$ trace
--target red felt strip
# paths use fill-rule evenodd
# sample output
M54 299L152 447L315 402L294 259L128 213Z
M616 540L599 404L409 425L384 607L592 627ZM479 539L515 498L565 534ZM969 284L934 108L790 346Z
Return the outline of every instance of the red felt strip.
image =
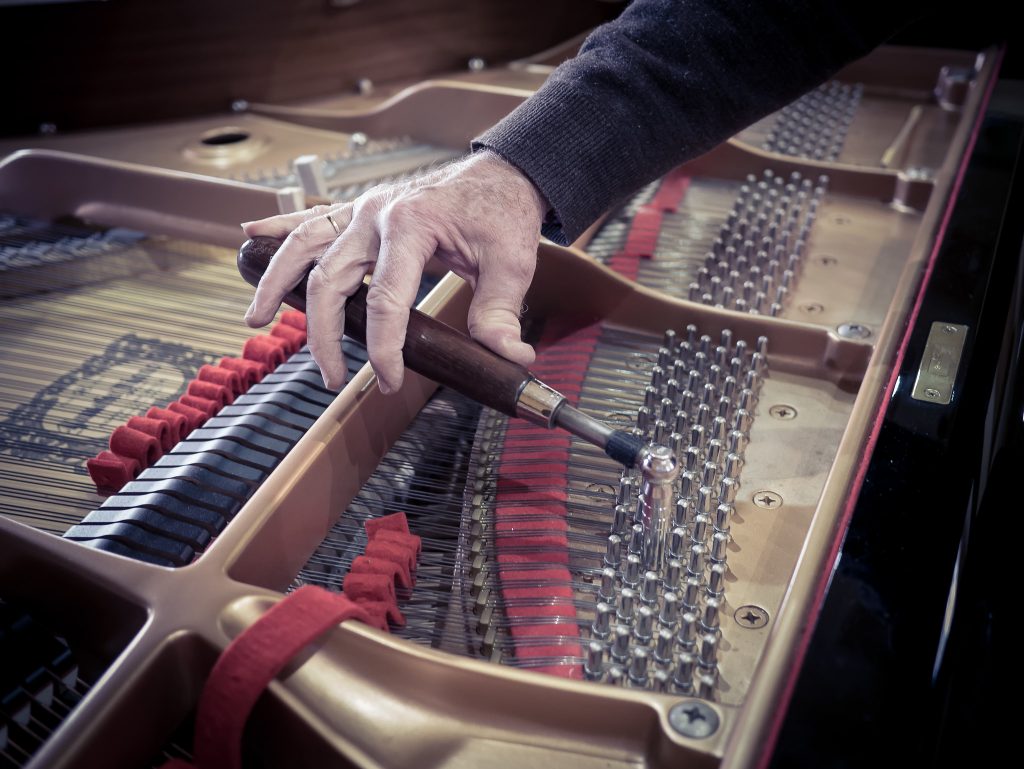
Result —
M567 551L567 534L568 530L567 526L558 527L541 525L516 527L502 523L502 528L496 531L495 540L503 555L514 555L532 559L537 565L558 564L568 564L568 557L561 554Z
M241 769L241 741L245 724L253 707L266 687L302 649L328 630L349 619L372 623L372 615L349 598L312 586L303 586L272 607L258 620L230 643L216 662L204 687L197 711L195 737L195 765L200 769Z
M162 454L158 440L153 436L127 426L123 425L116 428L111 435L109 441L109 448L113 453L136 460L144 468L154 463Z
M663 178L655 195L648 205L668 213L675 213L686 194L690 183L690 176L680 169L676 169L668 174Z
M644 207L639 210L633 220L622 252L628 257L652 258L656 248L663 217L663 212L657 209Z
M568 500L568 493L564 486L556 488L545 489L537 487L537 484L532 483L528 486L518 486L506 483L498 485L502 501L510 504L520 502L532 504L543 503L560 503L564 505Z
M529 669L565 677L580 678L583 672L579 664L541 664L541 658L581 657L568 561L567 486L570 440L517 420L511 420L506 431L497 479L495 539L498 560L501 565L501 593L508 603L507 613L518 620L511 627L517 660L538 662ZM540 353L532 369L575 404L581 391L584 376L595 346L599 329L596 325L580 329L552 329L538 347ZM531 568L508 568L520 563ZM554 606L548 602L551 598L560 599ZM532 599L544 599L533 605Z
M150 435L157 439L160 445L161 453L168 451L177 443L170 426L165 420L155 418L134 416L129 418L127 425L128 427Z
M607 265L616 272L631 280L636 280L639 272L639 259L653 259L656 249L665 214L677 212L690 184L690 177L679 168L664 176L657 191L649 203L639 208L631 223L622 250L610 258Z
M630 280L636 280L639 273L639 262L637 258L633 257L629 257L623 254L617 254L607 261L607 266L617 273Z

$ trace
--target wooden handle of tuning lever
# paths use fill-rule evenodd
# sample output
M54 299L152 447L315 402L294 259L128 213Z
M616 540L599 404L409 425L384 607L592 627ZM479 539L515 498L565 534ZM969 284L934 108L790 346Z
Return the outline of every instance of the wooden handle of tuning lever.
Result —
M532 377L528 370L496 354L451 327L416 310L411 309L405 343L402 349L405 367L501 412L515 417L518 395L524 383ZM282 241L273 238L257 237L244 242L239 251L237 261L239 271L246 281L256 286ZM365 345L367 286L363 283L345 304L345 335ZM306 299L305 293L307 275L284 299L288 305L305 312Z

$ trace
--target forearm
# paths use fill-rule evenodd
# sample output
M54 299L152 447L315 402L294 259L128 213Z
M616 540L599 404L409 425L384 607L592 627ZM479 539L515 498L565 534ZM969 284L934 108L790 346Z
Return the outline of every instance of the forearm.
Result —
M577 57L558 68L540 90L504 120L474 141L474 148L489 147L524 172L549 201L561 230L547 228L545 235L568 243L611 206L669 169L708 150L751 123L796 98L881 43L918 14L918 4L808 0L636 0L616 20L598 29L588 38Z

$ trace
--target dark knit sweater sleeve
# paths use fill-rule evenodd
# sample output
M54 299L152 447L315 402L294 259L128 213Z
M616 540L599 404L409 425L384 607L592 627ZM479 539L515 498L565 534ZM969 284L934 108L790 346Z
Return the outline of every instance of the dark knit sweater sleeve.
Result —
M540 90L499 123L473 141L473 149L490 148L525 173L546 197L552 209L543 233L554 241L568 244L609 208L673 167L699 155L827 79L848 62L861 57L920 14L917 2L852 0L635 0L614 20L598 28L586 39L577 56L558 67Z

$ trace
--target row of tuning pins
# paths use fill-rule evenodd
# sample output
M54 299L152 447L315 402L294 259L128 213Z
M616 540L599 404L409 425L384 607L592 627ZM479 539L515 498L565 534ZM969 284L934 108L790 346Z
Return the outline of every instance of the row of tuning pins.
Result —
M767 169L760 180L752 174L747 177L719 232L689 288L688 298L692 301L755 314L779 315L796 286L802 267L811 230L827 190L829 178L822 174L815 182L794 171L787 179Z
M634 433L653 443L670 446L685 472L698 472L700 462L722 463L730 453L743 455L759 393L767 366L767 337L759 337L753 349L743 340L734 341L732 331L724 328L717 343L708 335L698 335L697 327L691 324L682 339L672 329L665 332L649 382L644 388L643 403L638 409ZM627 471L625 477L637 479L640 472L634 468Z
M718 345L689 325L684 339L667 331L644 398L659 395L659 417L654 426L642 426L650 404L640 407L636 431L658 443L670 423L678 427L692 421L689 441L679 432L670 433L668 443L683 470L673 490L675 501L671 524L664 529L664 558L655 569L645 562L645 540L648 534L642 524L642 481L635 470L626 471L621 479L605 553L584 671L588 679L649 689L712 698L717 681L720 616L724 603L730 526L750 424L766 363L767 340L761 337L752 351L743 340L733 343L731 331L723 331ZM710 403L718 403L719 412L709 421ZM704 394L699 402L691 387Z
M832 162L837 160L842 150L848 132L859 106L863 91L862 84L850 85L832 81L809 92L781 110L762 146L767 151L793 156Z

